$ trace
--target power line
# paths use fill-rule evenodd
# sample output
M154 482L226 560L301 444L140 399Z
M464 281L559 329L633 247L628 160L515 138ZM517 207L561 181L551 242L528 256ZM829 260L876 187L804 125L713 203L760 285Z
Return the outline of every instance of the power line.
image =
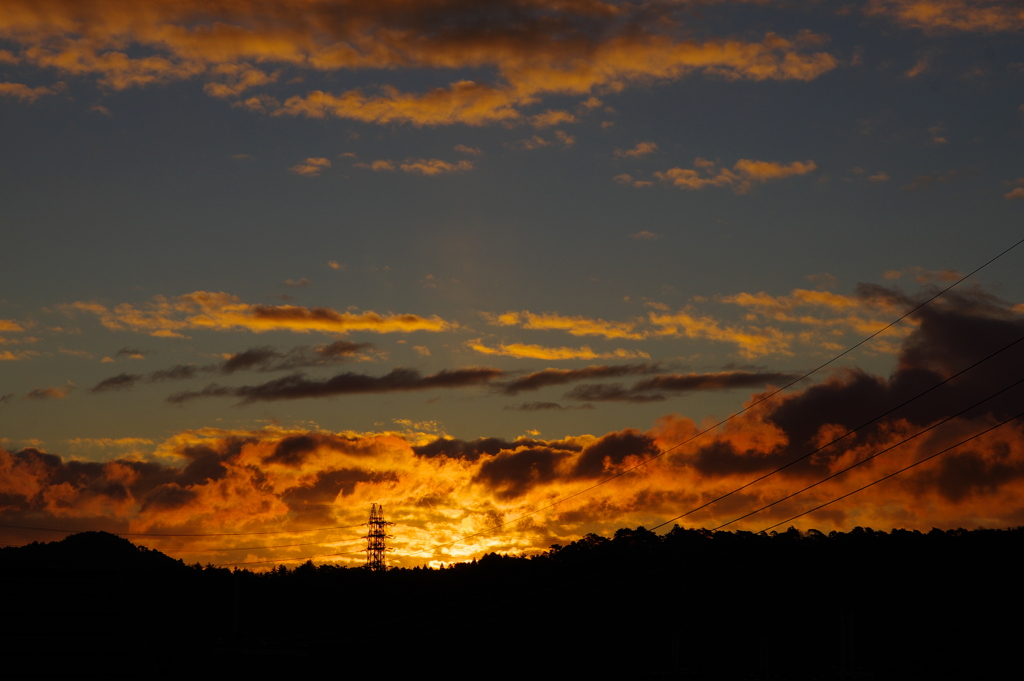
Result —
M0 523L0 527L4 528L65 533L69 534L90 531L105 532L119 536L166 537L203 537L226 536L243 536L308 533L322 531L359 528L365 524L318 528L299 530L262 531L229 533L156 533L134 532L121 532L106 530L84 529L66 529L26 526Z
M661 523L651 528L652 531L714 504L778 473L822 451L855 433L889 415L989 360L1024 340L1024 335L945 379L877 416L848 431L842 435L808 453L770 471L732 490L686 512Z
M712 529L712 531L716 531L760 512L789 499L839 476L876 458L881 455L894 449L974 409L982 404L1019 385L1024 382L1024 378L1022 378L955 414L949 416L921 430L916 433L865 458L816 482L786 496L780 498L755 510L731 520Z
M432 549L444 548L484 534L524 519L591 491L631 472L681 447L714 430L813 375L859 347L870 341L918 311L991 264L1024 243L1022 238L962 277L936 293L894 320L832 358L783 386L744 407L740 410L669 448L575 493L556 500L549 504L482 531L470 534L448 543L436 545ZM727 497L757 481L756 480L740 488L653 528L657 529L671 522Z
M204 549L160 549L161 552L188 553L211 553L236 550L256 550L297 547L326 545L339 542L312 542L306 543L283 545L244 547L216 547Z
M1024 411L1014 416L1004 420L957 443L907 466L832 500L763 529L758 532L765 532L786 523L819 510L904 472L939 456L945 453L1024 416Z

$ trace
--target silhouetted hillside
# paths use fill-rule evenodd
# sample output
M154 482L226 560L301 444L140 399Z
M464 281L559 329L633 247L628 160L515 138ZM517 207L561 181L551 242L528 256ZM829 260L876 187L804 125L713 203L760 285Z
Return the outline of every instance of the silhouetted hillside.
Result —
M531 558L493 555L440 570L417 568L375 572L309 563L260 573L184 565L154 551L138 550L125 540L95 532L0 553L4 576L25 580L22 617L30 617L42 594L56 589L76 594L50 600L46 617L33 622L36 631L51 632L62 647L82 639L62 640L63 621L92 622L96 642L67 660L73 670L112 633L132 643L127 647L152 678L175 679L294 676L343 671L345 675L408 676L439 670L449 677L647 679L943 679L1021 677L1024 667L1018 655L1019 629L1013 621L1024 602L1017 557L1024 542L1024 529L914 532L856 528L849 533L785 532L771 535L679 529L661 536L641 528L623 529L610 538L591 535ZM65 568L48 570L14 568L10 556L46 556Z
M34 542L26 546L0 548L0 566L9 567L21 566L26 567L76 569L114 569L118 570L141 569L185 569L184 564L158 551L138 546L124 538L104 532L84 532L70 535L60 541L45 543Z

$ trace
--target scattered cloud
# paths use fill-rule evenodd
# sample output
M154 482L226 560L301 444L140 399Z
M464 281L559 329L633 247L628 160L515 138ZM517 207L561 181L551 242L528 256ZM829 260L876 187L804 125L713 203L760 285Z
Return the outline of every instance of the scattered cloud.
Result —
M71 393L75 386L71 383L61 386L42 388L36 388L30 391L25 395L26 399L33 400L65 399Z
M930 55L925 55L917 60L913 66L904 72L904 76L911 79L916 77L929 70L931 65L931 59Z
M957 170L950 170L945 172L928 175L920 175L915 177L912 181L901 187L901 190L911 192L928 190L936 185L951 182L960 179L965 175L965 171Z
M926 129L930 137L930 143L936 145L946 144L949 141L945 135L945 127L940 124L936 124Z
M545 128L567 123L576 123L577 119L574 115L567 111L561 110L549 110L542 113L530 117L530 123L533 127L540 128Z
M661 235L655 233L647 230L643 230L641 231L630 235L630 239L639 240L653 241L659 239Z
M461 160L455 163L451 163L440 159L408 159L400 165L400 169L404 172L432 176L447 173L473 170L474 166L472 162L468 160Z
M778 386L785 385L799 378L801 374L780 372L750 371L729 371L713 373L666 374L642 380L627 389L620 384L588 385L579 386L566 393L565 398L584 401L619 401L641 403L666 400L668 396L696 392L706 392L745 388L762 388L771 384Z
M927 31L958 31L988 33L1021 30L1024 26L1024 15L1017 0L868 0L865 10L869 15L884 16L892 19L904 27L921 29Z
M386 159L379 159L368 164L366 163L355 163L353 167L368 169L377 172L389 172L395 170L395 165L393 161Z
M111 308L96 302L76 302L57 306L67 314L88 313L96 315L105 328L116 331L127 330L146 333L158 337L182 337L182 331L196 329L224 331L233 330L246 330L258 333L277 330L302 332L347 333L353 331L368 331L378 333L406 333L416 331L449 331L457 326L436 316L427 317L411 314L379 314L375 312L339 312L329 308L318 307L310 308L291 305L274 306L242 303L237 297L223 292L196 291L192 293L172 298L157 295L151 302L140 305L124 303Z
M563 369L549 368L516 378L501 385L501 389L505 394L514 395L524 391L532 391L554 386L558 386L580 381L656 373L660 370L659 364L642 363L640 364L605 365L590 366L583 369Z
M513 148L525 150L534 150L548 146L552 143L536 134L528 138L521 139L509 145Z
M618 158L637 158L648 155L655 152L658 148L656 144L652 142L641 142L629 150L615 149L614 156Z
M340 340L325 345L296 347L284 352L269 346L254 347L238 353L227 355L221 363L202 365L179 365L151 372L147 375L123 373L104 380L94 386L89 392L96 393L130 389L141 383L153 383L178 380L186 380L215 373L230 375L240 371L274 372L279 371L294 371L298 369L331 365L352 360L367 360L375 345L369 343L356 343Z
M292 173L307 177L315 177L319 175L323 169L331 167L331 161L323 157L310 157L304 161L288 169Z
M260 402L354 394L400 392L471 387L485 384L503 376L505 371L486 367L471 367L462 369L446 370L425 377L413 369L397 368L383 376L377 377L349 372L339 374L327 379L311 379L299 373L252 386L237 386L231 387L212 384L200 391L189 391L173 394L167 400L172 403L182 403L200 398L219 397L231 397L240 398L243 404Z
M636 331L637 322L622 322L608 321L580 316L566 316L551 312L535 314L528 311L510 312L497 315L484 313L484 317L491 325L506 326L518 326L525 329L546 330L561 330L576 336L596 335L611 339L620 338L638 340L645 338L645 334Z
M0 97L6 97L16 99L24 103L31 104L41 97L56 94L62 91L65 87L64 83L60 82L50 87L44 86L39 86L32 88L24 84L9 82L0 82Z
M463 144L459 144L454 147L454 151L464 154L469 155L475 156L479 156L483 154L482 150L478 147L471 147Z
M627 173L623 173L615 176L613 179L618 183L638 188L653 186L654 182L646 180L639 180Z
M641 351L626 350L621 348L606 352L595 352L588 345L577 348L567 347L549 347L532 344L513 343L509 344L500 344L497 348L484 345L481 339L466 341L466 346L473 350L482 354L554 361L563 360L627 359L642 358L650 358L649 354Z
M738 160L731 169L719 166L718 163L697 157L694 162L694 168L688 169L676 167L663 172L655 172L653 177L681 189L698 190L708 187L731 187L736 194L745 194L756 184L810 173L818 169L814 161L795 162L784 164L773 162L744 159Z
M282 284L285 286L293 288L304 288L309 286L313 283L307 278L303 277L302 279L296 280L288 279L283 281Z
M1013 188L1008 192L1004 194L1004 198L1009 200L1024 199L1024 177L1021 177L1010 183Z
M537 401L533 402L529 402L516 405L506 405L503 409L511 411L533 412L550 411L564 411L577 409L588 410L593 410L594 406L590 404L576 405L563 405L553 402L548 402Z

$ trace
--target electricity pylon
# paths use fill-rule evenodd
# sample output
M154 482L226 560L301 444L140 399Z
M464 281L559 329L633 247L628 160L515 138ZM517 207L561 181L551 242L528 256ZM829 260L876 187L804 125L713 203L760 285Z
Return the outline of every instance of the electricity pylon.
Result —
M368 523L366 567L374 571L382 571L387 569L386 560L386 539L391 536L386 533L386 526L395 524L383 520L383 506L372 504Z

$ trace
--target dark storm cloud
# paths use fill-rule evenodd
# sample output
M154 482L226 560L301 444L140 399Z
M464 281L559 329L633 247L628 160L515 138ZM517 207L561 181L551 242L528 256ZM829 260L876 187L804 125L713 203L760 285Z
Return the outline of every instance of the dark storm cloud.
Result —
M531 412L544 411L561 411L577 409L588 410L594 410L593 405L587 404L580 405L566 406L553 402L546 402L538 401L536 402L531 402L514 405L505 405L504 410Z
M352 468L334 470L318 472L313 480L306 484L289 488L282 493L282 497L292 509L300 510L309 506L328 506L334 502L337 497L351 495L358 483L373 483L386 481L397 482L398 476L392 471L369 471Z
M572 456L571 452L559 451L544 447L520 449L515 451L505 451L481 464L473 482L482 484L488 488L500 499L508 499L520 496L536 484L554 481L557 477L557 465L567 457Z
M502 386L502 391L507 394L514 395L522 391L531 391L554 385L562 385L578 381L634 375L655 373L660 369L657 364L640 363L642 364L606 365L597 365L573 370L549 368L523 376L507 383Z
M338 395L412 391L429 389L469 387L488 383L506 374L502 370L484 367L463 369L444 370L430 376L422 376L417 370L397 368L384 376L378 377L347 372L322 380L309 379L305 375L298 373L258 385L230 387L212 384L200 391L181 392L170 396L168 402L181 403L202 397L237 397L246 403Z
M148 382L158 382L172 380L185 380L193 378L201 373L210 370L207 368L194 365L176 365L167 369L159 370L150 373L148 377Z
M784 445L756 456L725 441L701 447L686 462L705 476L770 470L819 448L824 426L840 433L857 428L909 400L893 414L863 427L858 433L791 467L786 474L814 477L826 474L832 462L854 446L881 447L891 442L893 422L899 421L916 430L957 414L1024 377L1024 318L1009 304L979 289L949 292L912 315L918 327L903 341L895 371L886 379L857 369L836 370L825 381L764 404L764 418L786 436ZM991 489L1000 475L1011 479L1018 475L1017 468L1000 468L1000 464L980 462L963 453L944 456L939 473L929 474L949 500ZM1018 386L987 401L957 420L968 425L968 433L977 429L972 423L1006 419L1020 411L1024 390ZM1000 350L987 361L912 401L915 396ZM920 445L937 447L954 436L938 432ZM890 295L895 301L904 295L897 290L873 286L872 295Z
M123 373L104 380L95 385L90 391L94 393L128 389L138 384L192 379L205 374L218 373L229 375L239 371L257 371L261 372L292 371L303 368L331 365L358 357L361 353L373 349L373 343L355 343L347 341L338 341L322 346L298 346L284 353L268 346L256 347L232 355L220 363L207 365L179 365L145 374L133 374ZM127 354L138 352L127 348L122 351Z
M573 474L580 477L602 477L608 473L607 467L613 467L622 463L626 457L633 456L648 459L661 453L652 437L631 429L606 435L584 449L576 463Z
M127 389L133 387L137 383L144 380L145 376L138 374L121 373L115 376L105 379L94 386L89 391L93 393Z
M990 460L980 452L974 451L951 452L940 459L935 466L918 474L911 485L920 493L935 489L949 501L956 503L975 496L995 494L1000 488L1024 477L1024 462L1011 460L1008 448L1002 447L1002 451L992 452L994 461Z
M350 359L374 347L373 343L356 343L345 341L337 341L328 345L313 347L296 347L285 353L278 351L271 347L257 347L232 355L216 369L223 374L230 374L242 370L256 370L266 372L289 370L326 365Z
M475 461L483 455L494 456L503 451L510 451L520 448L543 447L555 450L573 452L580 451L581 447L577 444L565 441L548 441L525 438L519 438L511 442L498 438L481 438L471 441L467 441L451 438L440 438L424 445L411 447L417 456L431 458L442 455L449 457Z
M300 435L286 437L277 444L272 453L262 459L263 463L274 463L297 468L302 466L308 456L320 448L325 448L335 451L360 456L368 456L373 454L375 450L373 442L358 438L345 437L329 433L308 433Z
M180 508L187 505L196 499L198 495L194 490L184 488L173 482L161 486L155 489L143 499L141 508L144 512L150 510L168 510Z
M704 374L666 374L638 382L632 387L632 391L643 392L657 391L677 393L682 392L724 390L738 388L760 388L768 384L786 384L798 378L799 374L775 372L761 372L736 371Z
M724 390L740 388L759 388L769 384L786 384L796 379L800 375L780 372L750 371L729 371L724 372L697 374L664 374L637 382L631 388L626 388L620 384L594 384L578 386L567 393L565 398L586 401L618 401L640 403L663 401L669 395L682 393Z
M615 401L641 403L663 401L667 398L661 394L644 394L625 387L621 383L613 384L591 384L578 386L565 394L565 398L569 399L590 402Z

